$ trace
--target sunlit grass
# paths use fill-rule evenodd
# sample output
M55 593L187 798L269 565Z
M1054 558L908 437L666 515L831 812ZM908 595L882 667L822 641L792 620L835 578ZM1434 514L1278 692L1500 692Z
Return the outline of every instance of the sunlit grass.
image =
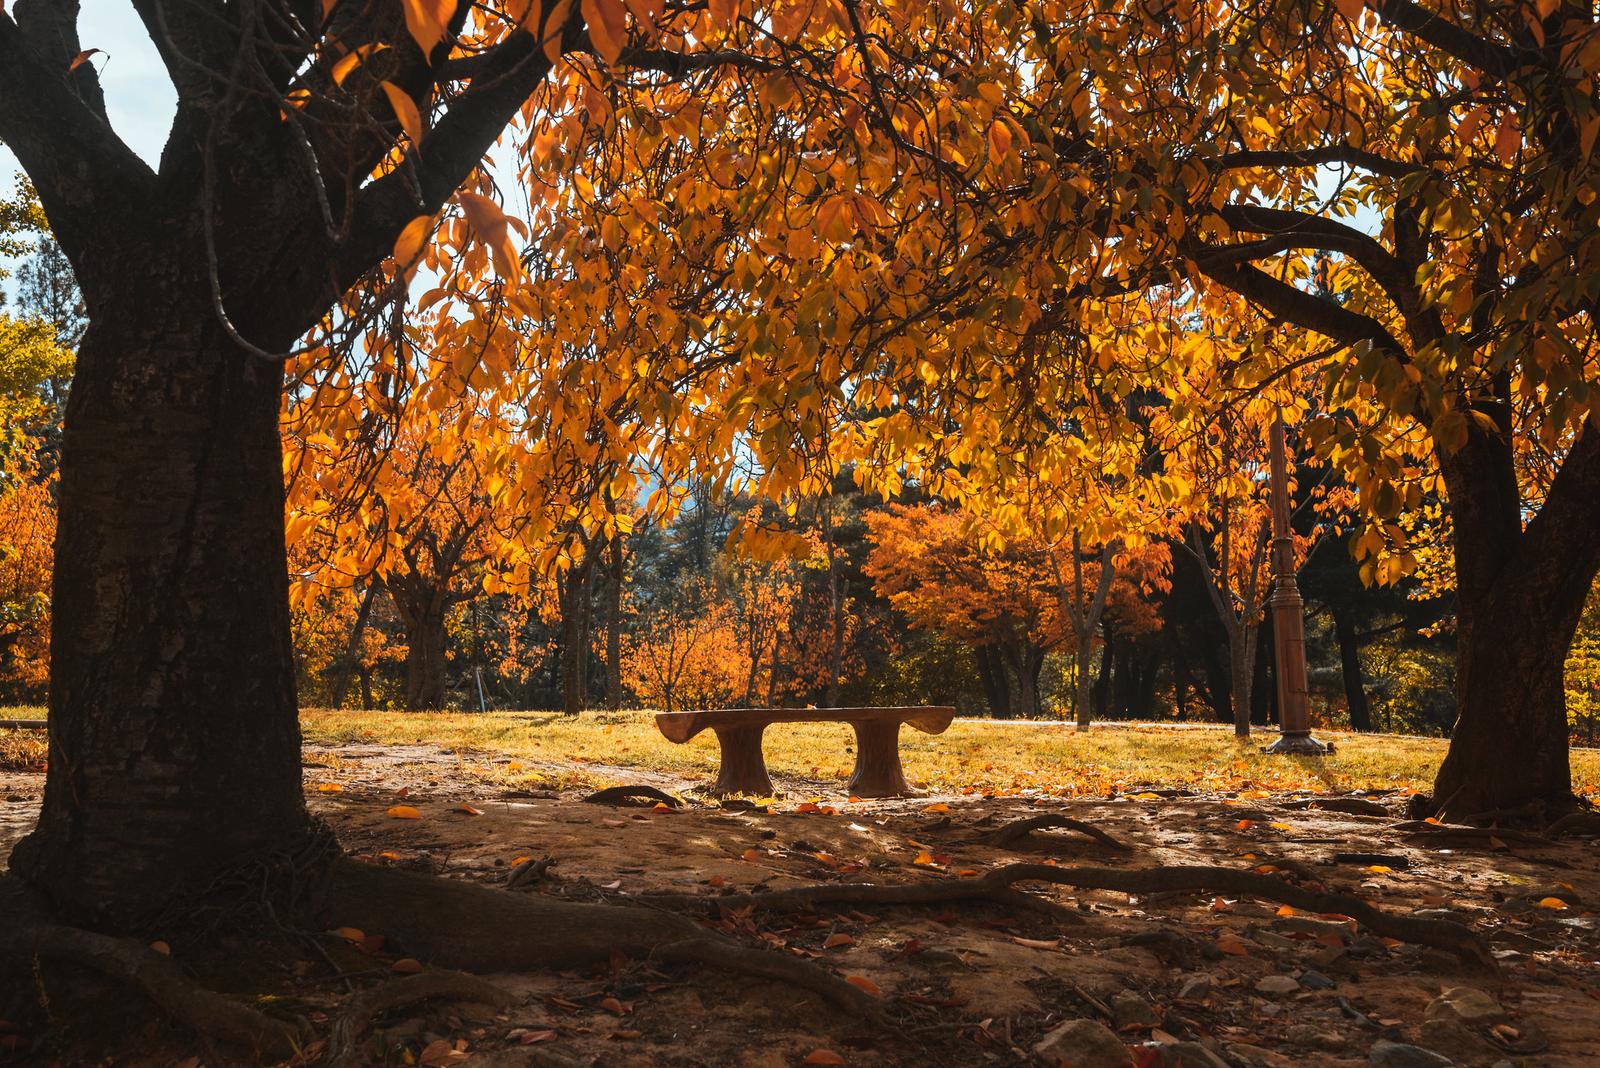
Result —
M36 770L44 766L47 754L47 737L40 731L22 731L0 728L0 770ZM0 720L39 720L45 718L45 708L38 706L0 706Z
M1280 790L1427 789L1446 749L1444 740L1328 732L1318 736L1336 743L1337 753L1321 759L1275 757L1258 751L1276 735L1262 731L1248 743L1236 742L1230 731L1171 727L1097 727L1081 733L1061 723L956 722L944 735L930 736L903 728L901 748L908 779L939 792L1014 792L1032 788L1064 795L1098 795L1142 786ZM613 765L705 778L715 774L718 748L709 731L681 746L662 738L648 712L590 713L570 718L544 713L413 713L307 710L301 718L308 742L432 743L457 750L471 763L470 753L499 755L519 760ZM764 745L768 766L776 775L844 781L853 763L853 733L846 725L782 725L768 728ZM1579 750L1572 757L1579 791L1600 795L1600 753Z

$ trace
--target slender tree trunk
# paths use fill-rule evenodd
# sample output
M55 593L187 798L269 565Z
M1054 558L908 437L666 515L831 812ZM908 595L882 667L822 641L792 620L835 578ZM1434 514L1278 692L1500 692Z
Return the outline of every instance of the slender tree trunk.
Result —
M130 927L213 886L221 873L273 856L291 862L318 838L303 803L283 528L284 494L278 427L282 367L244 354L226 340L211 311L174 295L204 292L200 279L147 260L127 274L124 292L111 307L102 306L83 340L65 420L54 581L48 778L38 826L13 850L10 867L44 893L65 916L106 926Z
M840 696L840 666L843 654L844 621L842 593L840 587L837 553L832 520L832 506L830 501L824 511L825 532L828 568L828 584L830 631L830 652L828 662L828 679L824 702L827 707L838 707Z
M1243 623L1229 630L1231 700L1235 733L1238 738L1249 738L1251 730L1252 694L1258 633L1258 627L1249 623Z
M360 603L356 619L349 635L331 697L331 708L342 709L352 676L358 666L360 646L379 584L376 580L369 581Z
M611 539L608 548L610 556L607 589L607 652L606 705L613 713L619 709L622 701L621 662L621 617L623 584L625 576L625 558L622 538L618 536Z
M1103 628L1100 669L1093 686L1092 696L1094 716L1102 720L1108 719L1110 693L1114 674L1116 645L1114 633L1110 628Z
M587 639L585 629L587 604L589 597L590 558L586 555L580 571L569 571L563 578L565 594L562 599L562 643L560 669L560 680L564 715L578 715L586 705L586 681Z
M1257 645L1254 661L1251 701L1252 723L1259 725L1266 725L1277 722L1278 716L1275 651L1275 636L1270 626L1258 626L1255 631L1257 638Z
M1077 634L1074 662L1075 680L1074 704L1077 727L1087 728L1091 725L1093 716L1092 708L1093 682L1091 675L1093 644L1091 633L1086 632Z
M1339 648L1343 683L1352 730L1367 732L1373 729L1360 658L1360 646L1355 627L1347 611L1342 611L1335 605L1331 609L1336 641Z

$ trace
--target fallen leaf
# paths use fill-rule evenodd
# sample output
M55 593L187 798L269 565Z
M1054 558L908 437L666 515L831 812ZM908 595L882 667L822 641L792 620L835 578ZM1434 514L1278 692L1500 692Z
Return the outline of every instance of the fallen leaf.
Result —
M1563 910L1569 907L1566 901L1552 896L1548 896L1540 899L1536 903L1537 907L1542 908L1556 910Z
M845 981L871 995L882 996L882 989L870 979L859 975L846 975Z
M149 943L149 948L154 951L165 956L171 956L171 950L170 945L166 942L161 940L157 940Z
M744 851L741 855L743 860L750 861L755 861L760 859L760 854L755 848L751 848Z
M919 852L913 860L913 865L930 866L935 863L933 856L930 852L925 850Z
M928 805L924 809L925 812L934 813L949 813L952 811L950 806L946 803L936 803Z
M557 1032L553 1030L539 1030L527 1032L519 1036L518 1042L523 1045L528 1045L551 1040L557 1037Z
M851 935L844 933L836 933L829 936L824 943L824 947L828 949L855 944L855 939Z
M1236 825L1237 830L1247 830L1254 826L1254 821L1250 819L1240 819Z
M408 957L396 960L391 966L391 971L396 974L406 975L417 974L423 971L423 966L417 959Z
M805 1065L827 1065L831 1066L846 1065L846 1061L841 1055L831 1049L819 1048L814 1050L805 1057L801 1063Z
M1019 936L1011 936L1009 941L1021 946L1038 949L1059 949L1059 943L1052 940L1032 939Z
M386 813L389 818L408 820L418 820L422 818L420 811L415 807L407 805L397 805L389 808Z
M1216 945L1219 951L1225 954L1242 957L1249 956L1249 949L1240 938L1230 933L1224 932L1217 937Z
M483 811L466 802L456 807L455 811L466 814L475 816L479 816L483 815Z
M348 941L358 943L364 940L366 936L364 932L359 929L351 927L340 927L333 930L333 934Z
M88 62L91 57L97 54L101 54L102 50L97 48L92 48L84 51L77 54L70 63L69 68L69 73L76 71L79 67Z
M343 792L343 786L337 783L329 782L318 784L317 791L325 793L334 793Z

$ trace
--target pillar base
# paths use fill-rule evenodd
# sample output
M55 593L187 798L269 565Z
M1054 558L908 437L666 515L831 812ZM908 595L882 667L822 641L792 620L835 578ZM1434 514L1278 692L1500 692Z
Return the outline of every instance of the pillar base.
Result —
M1279 755L1297 755L1324 756L1333 752L1333 746L1314 740L1308 732L1285 732L1270 746L1263 748L1264 753Z
M882 798L900 796L921 796L905 780L898 750L899 722L882 722L874 721L853 723L857 737L856 766L847 786L851 795L862 798Z

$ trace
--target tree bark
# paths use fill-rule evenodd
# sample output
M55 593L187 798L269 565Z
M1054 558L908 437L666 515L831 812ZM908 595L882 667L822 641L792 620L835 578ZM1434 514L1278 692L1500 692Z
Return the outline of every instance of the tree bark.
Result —
M621 630L622 592L625 575L625 561L623 541L620 534L609 541L608 549L610 558L607 579L606 657L607 661L606 702L608 709L613 712L619 710L622 699L621 666Z
M1087 728L1091 725L1093 716L1092 702L1093 692L1093 680L1091 676L1092 656L1092 635L1080 633L1077 637L1074 660L1075 682L1074 702L1076 718L1076 725L1080 728Z
M1008 718L1010 714L1009 688L1006 681L1003 665L993 646L977 645L972 648L980 681L984 691L990 715L995 718Z
M1360 645L1355 626L1347 611L1343 611L1336 605L1330 605L1336 641L1339 648L1343 683L1351 726L1353 730L1367 732L1373 729L1360 658Z
M1458 713L1449 749L1435 781L1432 804L1451 818L1528 807L1551 815L1573 807L1563 666L1587 597L1600 566L1600 511L1593 502L1600 493L1600 435L1589 427L1573 445L1535 518L1521 530L1520 502L1507 438L1473 427L1465 447L1440 457L1454 518L1457 579Z
M1252 695L1258 631L1254 625L1246 623L1229 630L1231 700L1235 733L1238 738L1249 738L1251 731Z
M210 309L194 301L204 282L151 260L129 274L118 304L100 307L83 340L67 411L59 499L50 690L50 770L38 827L13 850L10 866L51 899L64 917L124 928L213 884L221 872L267 855L290 856L311 841L313 826L303 802L283 527L284 495L278 427L282 367L247 355L227 340Z
M413 711L440 710L446 708L446 635L445 618L443 612L425 612L409 627L406 666L406 708Z

